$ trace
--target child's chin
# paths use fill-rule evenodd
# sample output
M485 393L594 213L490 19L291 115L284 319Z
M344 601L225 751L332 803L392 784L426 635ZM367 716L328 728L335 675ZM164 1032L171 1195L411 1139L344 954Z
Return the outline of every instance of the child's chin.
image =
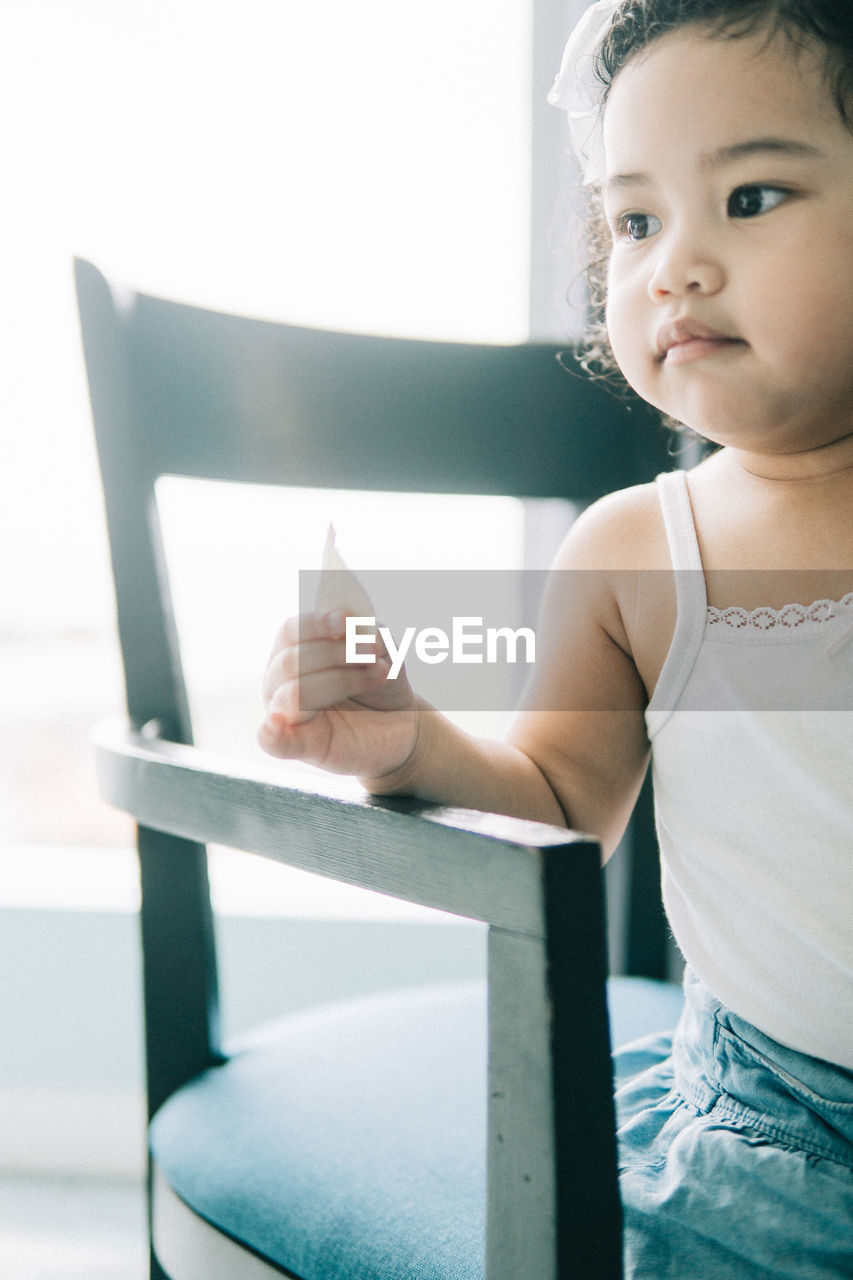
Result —
M693 394L684 398L661 398L661 403L656 406L669 419L679 423L690 433L718 445L746 443L745 434L754 437L756 423L763 415L749 406L743 399L726 390L718 388L695 388Z

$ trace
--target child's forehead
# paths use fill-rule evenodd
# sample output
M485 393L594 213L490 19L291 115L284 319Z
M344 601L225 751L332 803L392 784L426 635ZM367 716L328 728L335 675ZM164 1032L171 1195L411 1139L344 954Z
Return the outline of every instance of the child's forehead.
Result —
M735 141L733 134L775 136L780 133L806 136L817 126L839 129L842 123L827 82L824 54L818 46L796 48L784 33L757 33L732 39L693 25L666 34L630 58L611 84L604 114L604 135L608 170L631 163L649 144L667 140L672 149L695 154L704 149L710 153Z

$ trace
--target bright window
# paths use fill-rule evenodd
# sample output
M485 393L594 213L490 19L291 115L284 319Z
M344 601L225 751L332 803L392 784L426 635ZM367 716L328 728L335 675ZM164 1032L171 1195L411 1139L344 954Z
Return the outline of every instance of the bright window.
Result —
M517 341L528 332L531 0L438 0L426 7L397 0L332 0L317 6L285 0L142 0L130 6L110 0L6 0L0 9L0 111L9 125L3 139L5 257L1 306L0 412L4 465L0 472L0 686L2 690L0 804L6 881L21 845L95 847L127 844L130 827L96 795L87 740L91 721L122 706L103 525L71 278L71 256L82 254L135 286L213 306L304 323L423 336ZM506 525L505 509L473 518L486 543L491 517ZM256 679L257 650L244 653L249 678Z

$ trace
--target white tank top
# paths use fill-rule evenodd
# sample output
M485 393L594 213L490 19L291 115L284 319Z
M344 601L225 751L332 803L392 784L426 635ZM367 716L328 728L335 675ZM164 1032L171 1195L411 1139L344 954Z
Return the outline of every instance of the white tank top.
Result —
M778 609L710 611L684 471L659 477L659 494L676 581L677 621L672 644L646 714L652 759L664 902L673 932L685 958L719 1000L780 1043L853 1071L853 596Z

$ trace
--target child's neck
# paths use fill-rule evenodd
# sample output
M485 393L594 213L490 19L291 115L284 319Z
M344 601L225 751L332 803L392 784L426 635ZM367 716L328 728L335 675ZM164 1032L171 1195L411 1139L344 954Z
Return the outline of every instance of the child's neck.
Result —
M772 481L789 481L830 480L834 477L853 480L853 430L851 432L820 446L783 454L763 454L729 446L724 450L729 462L757 479Z
M690 490L704 568L708 570L765 569L840 571L853 576L853 438L853 434L823 448L788 454L761 455L727 446L690 472ZM814 596L830 593L823 586ZM852 580L841 594L853 588ZM778 603L768 599L757 603Z

